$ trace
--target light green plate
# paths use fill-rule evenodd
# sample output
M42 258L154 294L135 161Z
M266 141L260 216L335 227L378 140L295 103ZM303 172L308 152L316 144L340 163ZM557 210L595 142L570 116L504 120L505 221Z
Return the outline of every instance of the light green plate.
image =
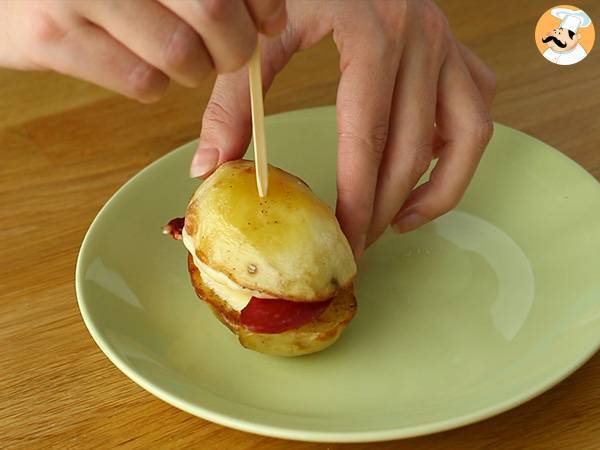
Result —
M426 434L467 424L503 412L543 392L570 374L594 353L600 344L600 184L576 164L542 142L500 124L468 192L458 209L417 231L400 237L389 232L365 254L357 278L358 315L336 345L319 354L291 359L271 357L246 350L195 296L189 281L184 246L162 235L160 226L182 213L198 182L188 179L188 164L195 148L193 142L163 157L133 178L111 198L92 224L83 243L77 264L76 283L80 310L91 335L114 364L139 385L165 401L192 414L237 429L277 437L303 440L351 442L383 440ZM266 119L271 162L305 179L319 195L333 206L335 195L335 113L331 107L280 114Z

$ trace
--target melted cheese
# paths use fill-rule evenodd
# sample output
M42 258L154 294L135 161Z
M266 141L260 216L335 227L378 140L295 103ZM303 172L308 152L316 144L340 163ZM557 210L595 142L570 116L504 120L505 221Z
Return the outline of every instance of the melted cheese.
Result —
M245 308L253 296L260 298L274 298L259 292L245 288L237 284L224 274L210 267L204 263L196 256L194 243L192 238L186 232L184 228L182 231L182 240L184 245L192 256L195 265L198 269L203 282L221 298L228 303L231 308L240 311Z

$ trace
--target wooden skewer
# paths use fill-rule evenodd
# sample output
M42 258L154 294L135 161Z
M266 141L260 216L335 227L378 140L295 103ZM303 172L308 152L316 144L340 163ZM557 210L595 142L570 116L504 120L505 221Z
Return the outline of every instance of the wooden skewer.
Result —
M249 63L249 79L251 106L253 129L253 136L256 176L258 192L260 197L266 197L268 188L268 174L266 142L264 124L264 113L262 83L260 49L258 44Z

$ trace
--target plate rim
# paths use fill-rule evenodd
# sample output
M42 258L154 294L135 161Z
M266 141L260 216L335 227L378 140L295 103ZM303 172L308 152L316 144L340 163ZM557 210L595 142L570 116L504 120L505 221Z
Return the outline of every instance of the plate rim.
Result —
M130 178L114 192L96 214L84 236L78 253L75 270L75 288L78 307L86 328L99 348L116 367L130 379L152 395L173 406L197 417L234 429L250 433L276 438L309 442L346 443L377 442L421 436L449 430L478 422L500 414L521 405L554 387L584 365L600 348L600 338L569 365L562 370L554 372L542 382L503 401L461 416L413 426L364 431L318 431L307 429L276 426L228 415L189 401L164 389L141 375L106 344L94 322L84 299L84 285L83 265L90 239L101 218L116 198L124 193L130 183L152 168L196 143L199 139L194 139L175 148L146 166ZM567 160L584 175L597 182L598 180L577 162L550 145L521 131L499 123L493 125L509 129L536 141L551 149L555 153ZM331 105L287 111L269 116L273 118L293 113L335 108ZM599 190L600 183L596 183Z

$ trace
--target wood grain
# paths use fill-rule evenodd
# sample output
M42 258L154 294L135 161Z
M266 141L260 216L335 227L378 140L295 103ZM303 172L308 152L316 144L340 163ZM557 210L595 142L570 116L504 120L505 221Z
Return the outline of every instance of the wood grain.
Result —
M52 74L0 71L0 410L0 446L14 448L146 448L259 449L478 449L482 448L579 449L600 448L600 354L596 356L560 385L523 406L483 422L440 434L408 440L367 445L308 444L271 439L227 429L184 413L151 396L119 372L98 349L84 327L77 308L74 287L74 268L79 245L90 222L108 197L138 170L175 147L197 136L212 79L193 91L172 87L162 102L146 107L85 83ZM493 119L536 136L564 152L600 179L600 78L600 48L595 48L584 62L572 67L552 66L539 55L533 41L534 26L541 13L552 4L544 0L479 2L474 0L446 1L441 3L457 36L496 69L499 84ZM265 107L267 113L334 103L339 76L337 52L330 38L296 57L271 88ZM576 4L600 22L600 1L580 0Z

